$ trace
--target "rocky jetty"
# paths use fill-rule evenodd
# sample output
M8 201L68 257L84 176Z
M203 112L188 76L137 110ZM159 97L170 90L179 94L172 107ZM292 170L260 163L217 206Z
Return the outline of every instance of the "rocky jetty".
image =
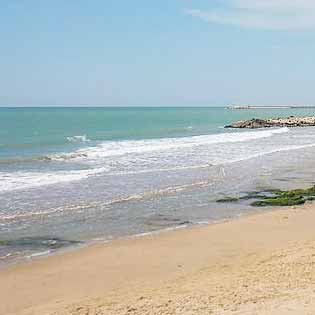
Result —
M238 121L229 125L225 126L225 128L240 128L255 129L259 128L282 127L298 127L315 126L315 116L305 117L301 117L289 116L291 117L284 118L262 119L255 119L255 118L248 120Z

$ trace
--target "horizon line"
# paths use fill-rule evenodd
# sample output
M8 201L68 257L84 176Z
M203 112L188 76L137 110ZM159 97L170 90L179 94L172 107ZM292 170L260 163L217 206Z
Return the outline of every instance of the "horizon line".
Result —
M264 105L230 104L224 105L151 105L93 105L0 105L0 108L244 108L244 109L268 108L314 108L315 105Z

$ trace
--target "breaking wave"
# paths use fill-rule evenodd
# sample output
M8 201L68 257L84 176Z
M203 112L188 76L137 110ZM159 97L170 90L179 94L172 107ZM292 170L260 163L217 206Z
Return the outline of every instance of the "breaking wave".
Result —
M96 168L98 169L76 170L66 171L44 172L23 172L19 171L15 172L0 172L0 192L10 191L17 190L26 189L59 183L63 183L72 181L76 181L88 178L88 177L102 173L107 170L104 168Z
M217 134L195 136L179 138L168 138L156 139L136 140L112 141L102 142L96 146L80 149L75 152L51 155L44 157L48 160L55 160L57 161L64 160L80 159L85 158L96 159L135 153L138 154L157 151L176 150L184 148L190 148L205 145L224 143L228 143L249 141L273 136L274 135L290 132L288 128L281 128L279 129L271 129L260 131L237 132Z
M244 160L257 157L275 152L291 150L313 146L315 144L296 146L292 145L274 148L270 150L249 150L245 148L229 153L226 148L214 145L219 144L243 142L271 137L275 135L289 132L288 128L255 131L237 132L176 138L137 140L113 141L103 142L95 146L85 147L69 153L52 154L35 159L39 161L56 161L61 162L70 161L88 164L81 169L71 169L65 170L66 165L62 165L63 170L29 171L0 171L0 192L37 188L42 186L82 180L99 174L114 175L129 175L145 173L172 171L180 171L207 168L212 166Z
M88 139L86 135L78 135L76 136L70 136L66 138L69 142L88 142L91 140L89 139Z

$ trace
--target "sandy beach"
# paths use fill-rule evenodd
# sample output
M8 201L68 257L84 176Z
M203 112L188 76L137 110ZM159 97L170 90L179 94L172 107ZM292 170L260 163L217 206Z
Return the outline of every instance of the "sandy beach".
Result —
M113 241L109 243L99 244L53 256L8 267L0 271L0 314L178 314L282 314L315 314L315 205L308 204L300 207L294 207L257 214L226 222L130 239Z
M1 29L0 90L0 315L315 315L315 120L314 71L315 1L299 0L141 1L100 1L2 1L0 8Z

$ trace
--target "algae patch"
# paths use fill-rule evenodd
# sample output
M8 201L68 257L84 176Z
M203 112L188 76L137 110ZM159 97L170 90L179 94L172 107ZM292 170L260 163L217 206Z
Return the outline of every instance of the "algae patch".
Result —
M305 189L297 189L284 191L275 189L260 191L262 192L251 192L243 196L237 198L233 197L227 197L217 200L217 202L235 202L241 200L247 200L256 199L250 204L256 207L279 206L291 206L304 204L307 201L311 201L315 200L315 185L313 187Z
M225 197L220 199L219 198L216 202L220 203L224 203L235 202L239 200L239 198L233 197Z

